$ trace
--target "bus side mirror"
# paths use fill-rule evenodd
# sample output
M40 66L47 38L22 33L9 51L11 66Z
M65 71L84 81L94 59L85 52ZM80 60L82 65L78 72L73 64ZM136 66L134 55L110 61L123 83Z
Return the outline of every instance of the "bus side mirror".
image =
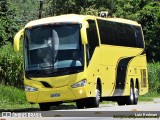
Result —
M81 34L82 44L87 44L88 43L87 36L87 28L89 28L89 25L87 21L83 22L81 30Z
M21 36L25 35L24 34L24 29L22 29L15 35L14 40L14 51L17 52L19 51L19 44Z

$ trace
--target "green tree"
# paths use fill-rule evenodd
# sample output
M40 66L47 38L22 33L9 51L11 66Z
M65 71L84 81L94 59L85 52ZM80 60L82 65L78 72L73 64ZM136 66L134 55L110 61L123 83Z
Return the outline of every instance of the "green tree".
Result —
M15 14L13 9L12 8L11 4L6 0L1 0L0 3L0 45L2 45L6 43L7 41L11 41L13 39L13 35L17 28L17 26L14 19L15 18Z
M138 18L143 28L146 44L146 48L147 56L149 61L160 61L160 53L159 55L160 47L160 3L158 2L150 2L150 3L143 7L141 11L140 9L139 13Z
M64 14L77 13L78 15L79 11L78 13L79 9L79 6L76 5L76 0L48 0L48 3L47 1L45 2L44 3L44 11L47 11L45 15L46 16L52 16Z
M13 7L15 11L15 15L16 13L15 18L16 22L21 26L23 26L27 23L32 20L38 19L39 7L39 0L9 0Z

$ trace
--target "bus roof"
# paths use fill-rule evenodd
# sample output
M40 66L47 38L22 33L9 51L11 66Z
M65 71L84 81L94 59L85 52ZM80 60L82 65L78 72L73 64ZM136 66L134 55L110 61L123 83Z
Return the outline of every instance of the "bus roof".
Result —
M105 20L116 22L128 24L139 26L141 25L139 24L135 21L130 20L121 18L108 18Z
M30 27L43 24L58 23L64 23L67 22L65 23L69 22L73 23L71 22L76 23L82 23L82 22L86 17L86 15L81 15L71 14L68 14L64 15L56 16L44 18L36 20L31 21L24 27Z
M26 24L25 28L35 26L46 24L47 26L47 24L56 23L66 23L70 22L73 23L71 22L76 23L81 23L84 21L82 20L88 19L86 18L92 19L96 18L105 20L110 21L122 23L136 25L136 26L140 26L141 25L136 22L131 20L130 20L119 18L105 18L93 16L88 15L84 15L70 14L65 14L67 15L63 15L50 17L40 19L31 21L27 24Z

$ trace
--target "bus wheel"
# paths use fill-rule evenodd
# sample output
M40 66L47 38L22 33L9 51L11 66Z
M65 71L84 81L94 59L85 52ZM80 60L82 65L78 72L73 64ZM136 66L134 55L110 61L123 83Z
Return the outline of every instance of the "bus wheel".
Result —
M40 110L45 111L51 110L50 109L50 105L47 103L39 103Z
M127 98L127 105L133 105L134 103L135 94L134 93L134 87L132 82L130 85L130 94Z
M85 101L83 100L77 100L76 103L77 108L80 109L84 109L85 105Z
M134 105L137 105L138 101L139 91L137 85L134 89Z
M86 108L88 108L99 107L100 99L100 93L99 86L97 84L96 91L96 97L89 98L86 102L86 106L85 104Z

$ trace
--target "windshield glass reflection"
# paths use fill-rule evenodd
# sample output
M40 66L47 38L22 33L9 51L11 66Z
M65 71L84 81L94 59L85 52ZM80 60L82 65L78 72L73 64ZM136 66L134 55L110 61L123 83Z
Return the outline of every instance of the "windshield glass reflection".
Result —
M78 72L83 70L84 63L83 48L80 38L80 25L76 25L70 24L68 25L57 25L44 27L44 26L33 28L31 29L27 29L25 35L25 49L24 47L25 53L25 69L27 76L34 77L39 77L43 76L45 77L65 74Z

